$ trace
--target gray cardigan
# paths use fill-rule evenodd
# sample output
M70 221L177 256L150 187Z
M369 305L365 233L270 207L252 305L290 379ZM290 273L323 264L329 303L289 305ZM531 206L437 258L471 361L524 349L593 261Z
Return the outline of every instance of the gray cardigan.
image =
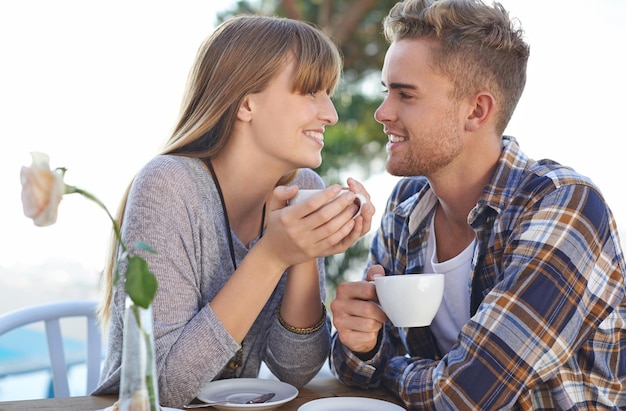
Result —
M159 288L153 304L155 348L161 406L179 407L190 402L204 386L218 376L227 363L241 347L227 332L208 304L228 280L233 271L222 207L214 182L201 160L179 156L165 155L153 158L135 177L129 195L121 232L127 246L142 240L157 250L156 254L144 255L151 270L158 277ZM281 326L276 315L278 305L283 295L286 278L285 273L244 340L243 363L237 377L257 377L262 360L278 379L299 387L307 383L319 370L328 356L330 344L330 320L317 332L307 335L294 334ZM94 394L109 394L119 392L125 297L120 281L114 295L109 330L107 355L100 383ZM320 177L310 169L301 169L292 183L302 188L322 188L324 184ZM238 265L249 251L233 233L233 240ZM318 259L320 289L324 300L324 259Z

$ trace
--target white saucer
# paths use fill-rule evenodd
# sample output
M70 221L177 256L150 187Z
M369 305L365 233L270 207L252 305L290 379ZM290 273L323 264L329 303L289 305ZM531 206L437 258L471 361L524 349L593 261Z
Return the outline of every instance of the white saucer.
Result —
M393 403L381 400L361 397L334 397L330 398L324 398L311 401L299 407L297 411L405 411L405 409Z
M162 411L183 411L182 409L166 407L161 406L160 409ZM110 406L100 411L111 411L113 410L113 406Z
M279 381L266 379L244 378L235 378L213 381L206 385L196 397L204 402L230 400L238 402L244 402L264 393L272 392L276 395L266 403L254 404L223 404L212 406L220 410L252 410L256 411L267 410L272 410L283 404L292 400L298 395L298 390L292 385Z

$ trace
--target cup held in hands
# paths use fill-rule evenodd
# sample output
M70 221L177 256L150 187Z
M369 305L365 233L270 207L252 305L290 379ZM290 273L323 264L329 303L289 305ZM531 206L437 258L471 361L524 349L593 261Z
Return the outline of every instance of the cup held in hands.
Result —
M396 327L418 327L430 325L442 301L444 289L444 274L430 273L414 274L392 275L375 277L374 281L379 302L383 311Z
M322 192L322 189L299 189L297 193L289 202L290 205L293 205L303 201L314 195ZM367 203L367 199L364 195L360 194L355 194L355 204L358 206L358 210L353 217L353 219L358 217L361 213L363 205ZM347 189L343 189L339 194L329 201L330 202L347 192Z

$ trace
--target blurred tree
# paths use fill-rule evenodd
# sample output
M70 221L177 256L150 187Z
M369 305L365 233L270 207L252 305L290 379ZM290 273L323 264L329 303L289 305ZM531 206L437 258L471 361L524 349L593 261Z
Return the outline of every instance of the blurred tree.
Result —
M219 14L218 20L222 21L235 14L249 14L276 15L310 22L320 27L340 47L344 60L344 74L340 85L333 98L339 117L339 122L326 130L322 165L316 170L328 184L344 182L347 175L354 176L362 181L371 175L383 171L386 137L382 131L382 126L375 121L373 115L383 96L379 91L380 73L387 45L382 34L382 20L397 0L239 0L233 10ZM326 263L328 283L328 299L333 298L336 286L351 275L360 275L365 265L370 239L369 234L344 253L327 258Z

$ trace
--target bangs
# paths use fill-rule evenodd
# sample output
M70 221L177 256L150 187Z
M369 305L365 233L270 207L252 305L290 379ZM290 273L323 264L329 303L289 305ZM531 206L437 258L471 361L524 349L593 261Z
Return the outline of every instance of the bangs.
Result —
M342 59L337 48L329 39L321 37L317 33L307 30L299 30L293 41L293 49L296 55L296 70L293 87L293 90L305 95L310 92L317 92L323 90L330 95L333 94L339 82L342 71Z

